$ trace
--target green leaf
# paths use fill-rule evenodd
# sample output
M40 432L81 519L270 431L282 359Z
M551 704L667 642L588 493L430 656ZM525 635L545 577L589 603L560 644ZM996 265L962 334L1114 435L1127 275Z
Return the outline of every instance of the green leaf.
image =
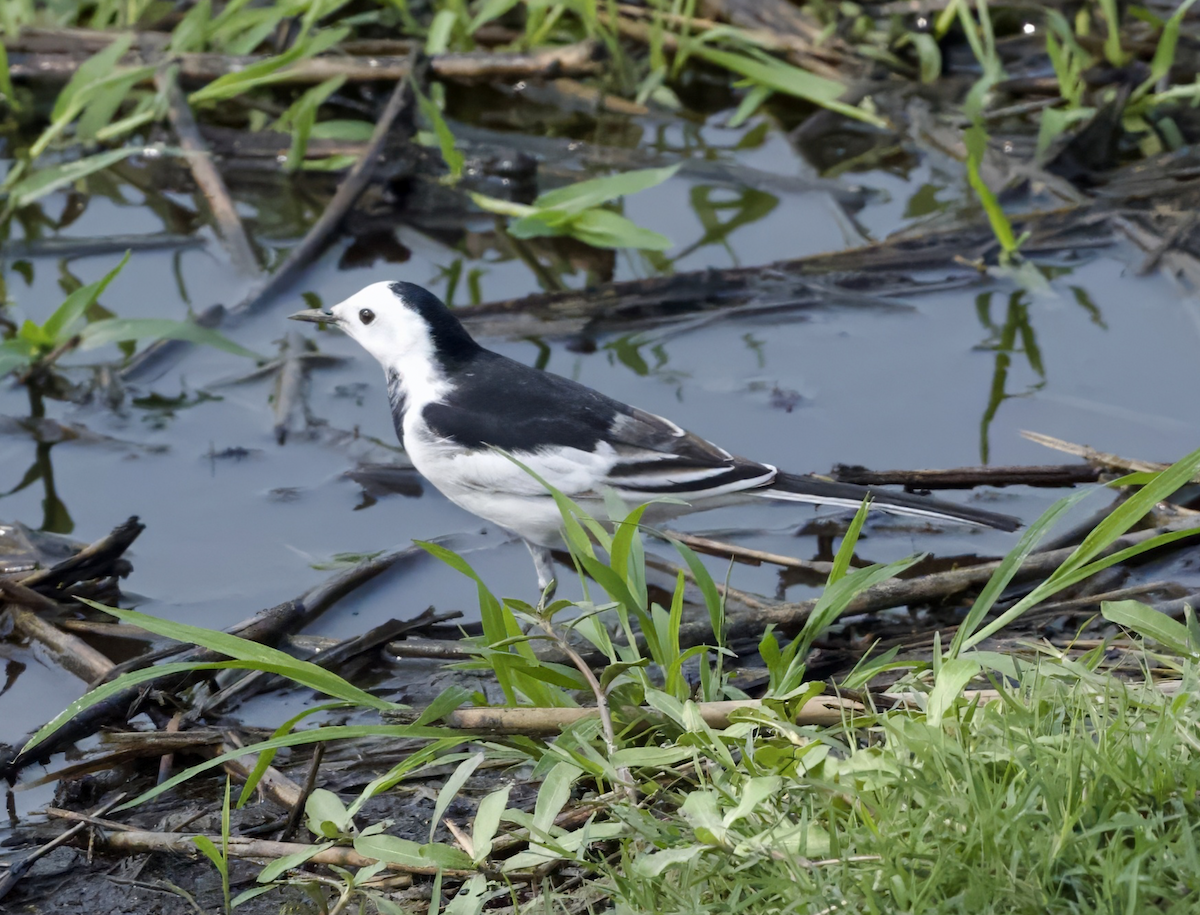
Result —
M652 878L658 877L666 868L676 864L687 863L706 850L703 845L687 845L658 851L648 855L640 855L635 858L633 864L633 872L641 877Z
M176 54L203 50L206 39L206 33L212 19L212 7L211 0L199 0L186 14L173 29L168 47L172 53Z
M4 46L0 42L0 96L12 110L20 110L11 78L7 53Z
M509 232L513 237L521 239L550 236L570 235L592 246L602 248L631 248L660 251L669 249L672 245L670 239L654 231L643 228L621 215L608 210L597 209L584 212L565 220L554 210L535 214L521 219L509 225Z
M733 116L729 118L725 126L730 129L735 129L745 123L774 93L769 87L754 84L751 89L743 96Z
M778 795L783 787L783 778L773 775L749 778L742 786L737 806L722 817L722 824L727 827L752 814L769 799Z
M305 812L308 829L317 837L329 839L337 838L349 832L352 825L352 819L345 805L337 795L327 789L315 788L309 796L305 804Z
M1111 622L1133 631L1141 636L1158 642L1161 646L1186 657L1196 657L1198 646L1193 644L1187 626L1148 605L1135 600L1105 601L1101 603L1101 611L1104 618Z
M277 858L267 865L256 877L256 881L260 883L269 883L280 877L289 870L300 867L309 860L318 854L335 846L335 842L327 841L312 845L300 851ZM240 895L237 899L243 899Z
M967 168L969 184L975 191L983 206L995 237L1006 254L1014 254L1019 247L1011 225L996 196L983 180L981 173L982 160L986 151L988 135L981 123L976 123L965 131L963 136L967 151Z
M264 361L265 357L235 343L217 331L202 327L194 322L168 319L144 318L121 319L113 318L92 322L81 331L82 349L89 349L112 343L150 339L173 339L206 345L240 356L258 361Z
M12 209L19 209L63 187L104 169L131 156L144 152L145 147L123 147L46 168L38 169L29 174L9 189L8 207Z
M934 687L930 694L926 709L926 722L933 727L940 726L946 711L952 707L966 686L981 670L980 664L972 659L959 657L945 660L937 674Z
M699 45L692 50L696 56L769 88L813 103L844 115L882 128L888 125L884 119L862 108L837 101L847 88L838 81L819 76L771 57L752 57L746 54L714 49Z
M547 775L538 791L532 822L532 829L536 839L548 836L555 819L569 798L573 784L583 773L582 769L568 763L559 762Z
M354 849L368 858L409 867L422 868L440 867L461 870L473 869L473 864L468 856L460 850L440 843L423 844L389 835L358 836L354 842Z
M86 598L77 598L89 606L115 617L121 621L144 629L157 635L206 648L235 659L269 666L290 679L328 695L365 707L383 710L396 708L394 704L378 698L346 681L341 677L310 662L298 660L279 650L226 633L174 621L165 620L135 611L117 609Z
M481 874L476 874L463 883L456 894L445 907L442 915L480 915L486 902L490 897L487 877Z
M51 113L51 121L59 121L69 118L69 113L83 92L91 91L96 84L111 76L119 61L131 46L134 38L133 33L121 33L116 35L111 43L83 62L76 70L66 85L59 93Z
M576 214L624 196L631 195L658 185L673 177L683 164L679 163L668 167L634 170L610 176L579 182L541 194L533 203L537 209L553 209L570 214Z
M1057 501L1034 522L1027 527L1015 547L1005 556L976 599L966 617L958 628L948 652L948 657L956 657L968 644L977 629L1024 562L1054 525L1077 503L1087 495L1087 491L1080 491Z
M299 42L285 53L247 66L239 71L225 74L189 96L187 101L194 106L207 102L218 101L242 95L249 89L274 83L289 78L283 70L293 63L320 53L341 42L351 31L346 28L330 28L321 30L306 40Z
M474 863L478 864L487 859L491 852L493 841L508 800L511 786L506 785L501 788L485 796L478 805L472 829L472 842L474 854Z
M695 748L683 746L645 747L627 747L619 749L609 759L614 767L667 767L694 757L696 753Z
M451 180L456 181L462 177L465 155L456 148L456 139L447 124L437 103L420 92L416 91L417 100L422 113L432 126L438 142L440 153L450 173Z
M430 822L429 841L433 842L435 832L447 808L476 769L484 760L484 753L478 753L470 756L461 762L439 790L434 809Z
M81 287L70 294L62 304L42 325L42 329L54 344L61 343L68 339L71 328L97 300L110 283L130 260L131 252L127 251L122 259L112 270L99 280Z
M348 119L330 119L313 124L310 132L311 138L342 141L347 142L367 142L373 134L374 126L371 122Z
M430 25L424 53L434 55L444 53L448 50L454 28L457 22L457 15L453 9L445 8L435 14Z
M517 6L520 0L484 0L468 26L468 31L472 36L483 25L504 15Z
M345 76L336 76L309 89L279 117L274 126L275 130L284 131L291 130L292 140L285 166L288 171L295 171L304 159L310 135L315 125L319 107L345 84Z
M212 841L209 837L202 835L193 836L191 840L210 861L217 869L224 878L228 872L228 864L221 852Z
M86 96L86 103L76 125L75 134L77 140L88 142L96 139L99 132L110 123L120 107L136 84L152 76L154 71L153 67L143 67L131 70L122 70L92 87Z

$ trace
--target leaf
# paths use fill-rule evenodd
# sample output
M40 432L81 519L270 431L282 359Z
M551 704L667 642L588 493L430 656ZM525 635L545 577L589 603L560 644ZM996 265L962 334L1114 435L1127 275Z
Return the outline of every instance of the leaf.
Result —
M81 287L70 294L62 304L42 325L42 329L54 344L64 342L68 337L68 332L71 328L97 300L110 283L129 261L132 252L126 251L124 257L112 270L99 280Z
M568 763L560 762L551 770L539 788L532 821L532 833L538 838L549 835L553 822L569 798L573 784L583 774L581 769Z
M447 124L437 103L420 92L416 91L417 100L422 113L432 126L437 139L441 156L450 172L451 179L455 181L461 178L465 161L465 155L456 148L456 139Z
M310 794L305 804L305 812L308 829L315 835L324 838L337 838L349 832L352 824L352 819L345 805L337 795L326 789L316 788Z
M611 763L616 767L666 767L696 756L695 748L680 746L667 746L663 747L647 746L645 747L629 747L618 749L611 757Z
M321 105L344 85L346 76L336 76L309 89L281 115L274 126L275 130L284 131L291 130L292 140L285 166L288 171L295 171L305 158L309 137L315 125L318 112Z
M6 48L0 42L0 96L13 111L20 109L11 79Z
M296 659L282 651L226 633L174 621L165 620L135 611L118 609L81 597L79 600L126 623L143 628L157 635L206 648L235 659L254 662L271 668L296 682L332 696L369 708L384 710L396 708L394 704L378 698L355 686L334 673L309 662Z
M472 755L458 765L439 791L430 821L429 841L433 842L435 833L445 811L466 782L484 760L484 753L478 753Z
M844 115L882 128L888 126L886 121L862 108L837 101L847 88L842 83L813 74L794 66L770 57L752 57L746 54L714 49L700 45L692 50L696 56L774 90L800 98Z
M193 836L191 840L210 861L217 869L223 877L227 875L228 871L228 865L226 860L214 843L208 836L201 835Z
M19 209L65 186L111 166L115 163L146 151L144 146L115 149L34 171L10 188L8 205L12 209Z
M520 0L484 0L468 27L469 34L473 35L481 26L502 16L519 4Z
M99 132L110 123L120 107L136 84L152 76L155 70L151 67L143 67L130 70L122 70L106 78L103 82L90 87L86 95L86 103L76 125L75 134L77 140L90 141L96 139Z
M422 845L414 841L389 835L358 836L354 841L354 849L365 857L409 867L428 867L430 862L421 855Z
M212 9L211 0L199 0L179 22L171 32L171 39L168 47L173 54L203 50L207 29L212 19Z
M187 99L192 106L235 97L254 87L267 85L289 78L282 70L298 61L318 54L341 42L350 33L348 28L323 29L304 41L299 42L285 53L247 66L239 71L225 74L190 95ZM320 8L318 3L312 8Z
M445 8L436 13L430 24L425 49L426 55L434 55L443 53L448 50L454 27L457 21L457 15L453 9Z
M610 176L579 182L541 194L534 202L536 209L554 209L564 213L574 214L640 191L659 185L675 175L683 164L679 163L669 167L634 170Z
M81 348L89 349L112 343L150 339L173 339L206 345L240 356L262 362L265 357L235 343L217 331L202 327L194 322L152 318L139 318L125 319L113 318L92 322L81 331Z
M1105 619L1157 642L1165 648L1186 657L1196 657L1199 646L1192 643L1188 627L1158 610L1136 600L1102 601L1101 612Z
M81 94L92 89L98 82L112 75L114 69L132 44L135 35L127 32L116 35L111 43L80 64L66 85L59 93L51 113L51 122L67 119L70 111Z
M743 784L738 804L733 810L727 812L722 819L723 826L728 827L755 812L757 808L770 798L779 794L783 786L783 779L778 776L763 776L750 778Z
M373 134L374 126L371 122L349 119L329 119L312 125L310 134L312 138L334 140L349 142L367 142Z
M456 895L450 901L443 911L443 915L479 915L483 911L483 907L489 898L487 878L481 874L476 874L463 883Z
M474 863L478 864L487 859L491 852L493 841L508 800L511 786L507 785L490 793L481 800L477 808L472 831L472 841L474 856Z
M963 137L967 152L967 164L968 182L975 191L986 213L994 235L1004 252L1011 255L1016 252L1019 247L1011 225L996 196L983 180L980 169L987 145L988 136L981 122L977 122L964 132Z
M274 860L263 869L255 879L260 883L268 883L275 880L289 870L299 867L318 854L335 846L335 842L328 841L308 846L300 851L280 857Z
M468 856L461 851L441 843L422 844L390 835L358 836L354 842L354 849L366 857L411 868L449 868L457 870L468 870L473 868L473 864Z
M942 663L937 675L934 687L930 694L926 710L926 722L931 726L936 727L940 726L946 711L952 707L968 683L981 672L980 663L972 659L959 657L946 660Z
M648 878L654 878L660 876L663 870L672 865L690 861L705 850L705 846L697 845L690 845L657 851L649 855L640 855L635 858L633 864L633 870L636 875Z

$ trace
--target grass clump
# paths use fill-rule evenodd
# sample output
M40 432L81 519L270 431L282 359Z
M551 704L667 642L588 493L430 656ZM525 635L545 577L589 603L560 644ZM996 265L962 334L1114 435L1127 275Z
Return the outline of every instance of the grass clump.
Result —
M723 912L737 899L754 912L910 912L1047 913L1196 910L1200 873L1194 824L1199 813L1200 761L1196 749L1200 707L1194 695L1195 671L1190 669L1174 698L1147 682L1123 683L1096 668L1103 658L1098 651L1079 663L1051 656L1029 667L987 704L962 701L936 725L922 712L885 712L867 729L835 731L775 725L791 746L792 762L780 767L780 741L749 742L735 772L710 762L700 778L670 792L680 806L669 816L636 806L619 811L634 837L605 873L620 910L631 912Z

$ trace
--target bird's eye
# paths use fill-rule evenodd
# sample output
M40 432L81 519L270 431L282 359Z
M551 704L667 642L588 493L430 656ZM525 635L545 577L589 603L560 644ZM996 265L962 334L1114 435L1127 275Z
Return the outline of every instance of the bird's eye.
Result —
M359 318L363 325L368 325L372 323L375 318L375 314L371 309L360 309Z

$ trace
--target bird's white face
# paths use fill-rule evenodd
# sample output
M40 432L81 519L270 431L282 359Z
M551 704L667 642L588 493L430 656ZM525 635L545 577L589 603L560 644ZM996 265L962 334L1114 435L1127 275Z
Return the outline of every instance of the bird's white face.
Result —
M409 374L415 362L426 366L433 360L434 348L429 326L419 313L405 304L404 300L393 291L390 283L380 282L366 287L330 309L340 328L354 339L387 369L394 369L402 374Z

